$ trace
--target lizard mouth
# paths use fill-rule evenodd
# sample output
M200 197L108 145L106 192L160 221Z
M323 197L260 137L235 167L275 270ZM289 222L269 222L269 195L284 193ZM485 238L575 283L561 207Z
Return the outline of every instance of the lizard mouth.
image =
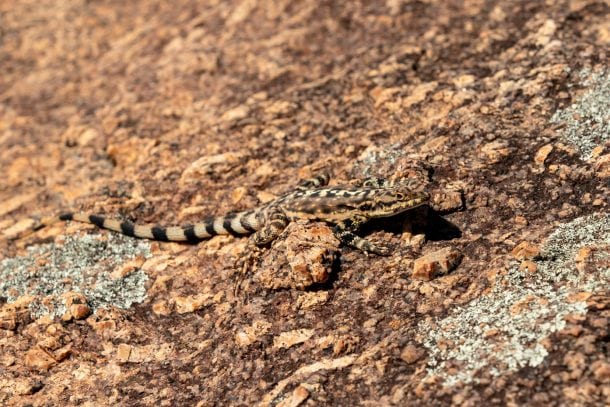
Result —
M425 197L420 197L407 201L402 203L402 204L382 209L375 217L391 217L427 204L429 198Z

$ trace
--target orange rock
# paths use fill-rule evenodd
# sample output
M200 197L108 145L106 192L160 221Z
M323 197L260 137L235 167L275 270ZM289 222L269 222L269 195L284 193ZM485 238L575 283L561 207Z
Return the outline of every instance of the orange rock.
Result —
M327 302L329 298L329 294L328 291L317 291L313 292L305 292L298 296L296 304L301 309L309 309Z
M519 268L520 271L526 271L529 273L535 273L537 270L537 264L529 260L523 260L520 265Z
M29 367L41 370L47 370L53 366L57 364L57 362L53 356L48 352L44 350L38 346L35 347L27 351L24 360L25 365Z
M129 345L124 343L122 343L117 346L116 356L117 358L120 362L128 362L132 351L132 346Z
M447 247L428 254L417 259L414 262L412 278L424 281L429 281L439 275L447 274L457 267L461 261L462 255L460 252L450 247Z
M583 330L582 326L576 325L570 325L560 330L559 334L567 336L578 337L582 334Z
M487 330L483 333L483 337L485 338L489 338L495 336L497 336L500 332L498 329L494 328Z
M587 301L593 294L590 292L576 292L578 293L573 293L568 295L567 299L566 299L568 303L583 302Z
M91 310L87 303L86 297L83 294L71 291L70 291L63 294L62 297L65 303L67 308L67 312L62 316L62 320L67 321L74 319L79 320L84 319L91 314Z
M135 138L130 138L126 142L114 144L109 144L106 150L106 152L111 159L116 163L118 167L122 167L129 168L135 165L138 161L143 159L148 156L150 151L154 147L155 141Z
M269 331L271 327L271 323L267 321L263 320L258 320L253 322L250 326L244 328L237 332L235 336L235 340L238 345L243 347L248 346L258 340L261 336L266 335Z
M284 232L287 236L284 240L278 240L272 247L268 255L263 257L259 272L255 277L256 281L267 288L276 289L285 287L303 289L313 284L326 282L332 272L332 268L339 244L331 229L325 224L297 222L291 222Z
M289 348L293 346L304 342L313 336L315 330L311 329L298 329L293 331L283 332L273 338L273 347L280 349L285 348Z
M442 193L436 193L432 194L430 202L431 206L437 211L444 212L458 210L463 207L463 201L461 192L457 191L446 191Z
M17 209L26 203L36 198L36 194L32 193L24 194L14 196L1 202L0 203L0 216L7 214Z
M610 178L610 154L606 154L601 156L595 161L594 168L596 171L597 175L601 178Z
M172 307L170 307L168 302L164 300L163 300L155 302L152 306L152 310L156 315L161 316L166 316L170 315L172 311Z
M483 145L480 149L480 156L485 159L487 163L492 164L498 163L504 158L511 154L512 149L506 141L497 140Z
M176 307L176 311L180 314L190 313L212 304L212 294L199 294L199 295L183 297L182 296L178 296L174 298L175 303Z
M30 232L33 228L36 222L32 219L28 218L23 218L25 219L21 219L7 228L3 228L2 234L5 239L12 239L23 236L28 234L25 232Z
M84 319L91 314L91 309L85 304L75 304L71 306L70 307L69 312L75 320L79 320Z
M512 256L516 258L521 260L526 259L532 259L540 254L540 248L532 243L524 241L517 245L511 252Z
M235 122L246 118L250 114L250 110L248 106L244 105L240 105L223 113L220 120L223 122Z
M604 268L610 266L610 261L607 260L610 255L610 245L603 245L601 246L585 246L580 248L574 258L577 270L582 273L585 273L589 269Z
M0 307L0 329L11 330L15 330L20 325L25 325L31 322L31 316L29 308L30 303L35 299L31 296L24 296L17 298L17 300L10 304L6 304Z
M141 268L146 261L145 257L140 255L132 259L127 261L121 265L116 268L111 274L111 278L115 280L123 279L133 272Z
M421 348L412 344L408 344L402 351L399 357L408 364L412 364L423 357L426 352Z
M610 383L610 364L606 361L598 361L592 364L591 369L595 378L599 381L603 383Z
M551 152L553 150L553 146L549 144L540 148L537 152L534 158L535 163L541 165L543 165L548 156Z
M509 311L510 311L511 315L517 315L521 313L529 311L532 304L536 303L539 305L545 306L548 305L548 301L546 298L540 297L533 295L526 295L510 307Z

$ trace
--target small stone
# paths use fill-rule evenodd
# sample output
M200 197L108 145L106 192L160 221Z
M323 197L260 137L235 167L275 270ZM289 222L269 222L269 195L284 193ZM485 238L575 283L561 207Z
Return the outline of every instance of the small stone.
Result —
M437 276L446 274L450 272L458 266L462 258L462 254L458 251L450 247L447 247L428 254L417 259L414 262L412 278L424 281L429 281Z
M553 150L553 146L549 144L540 148L537 152L534 158L535 163L539 165L543 165L549 155L552 151Z
M527 259L532 259L536 257L540 254L540 248L532 243L524 241L517 245L511 252L512 256L520 260Z
M497 140L483 145L480 149L480 155L485 158L487 163L491 164L495 164L500 162L504 158L510 155L512 151L512 149L506 141Z
M446 145L449 140L449 137L445 136L440 136L431 139L421 146L420 151L423 152L432 152L442 150Z
M520 271L526 271L529 273L535 273L537 270L537 264L529 260L523 260L520 265L519 268Z
M24 360L25 365L29 367L41 370L48 370L53 366L57 364L57 362L51 354L36 345L35 347L27 351Z
M318 305L326 303L329 299L329 295L328 291L317 291L313 292L306 292L301 294L298 298L296 304L301 309L310 309Z
M568 336L577 337L581 335L583 331L582 327L578 325L569 325L561 330L559 333L562 335Z
M455 86L459 88L463 88L468 86L472 84L476 81L477 77L473 75L469 74L465 74L457 77L453 79L453 82Z
M45 386L41 381L25 378L19 378L14 384L14 390L15 394L20 395L31 395L37 392Z
M232 204L236 204L242 200L247 193L247 189L243 187L238 187L233 190L230 195Z
M591 319L589 323L592 327L600 329L607 329L610 325L610 321L605 317L597 317L599 318L595 318Z
M2 232L3 237L6 239L12 239L16 238L20 236L26 232L32 231L36 223L33 219L27 218L23 218L25 219L21 219L9 227L5 228Z
M158 316L166 316L170 315L172 311L172 307L170 307L168 301L163 300L155 302L152 306L152 311Z
M333 355L337 356L345 352L348 347L348 343L343 339L338 339L333 345Z
M421 359L425 355L425 351L421 348L412 344L408 344L402 351L400 355L401 359L408 364L411 364Z
M293 331L283 332L273 338L273 347L279 349L285 348L289 348L293 346L304 342L313 336L315 330L311 329L298 329Z
M70 291L63 294L62 297L65 303L67 310L67 312L62 315L62 320L67 321L74 320L72 319L79 320L84 319L91 314L91 310L87 303L86 297L82 294L77 292Z
M567 299L566 299L568 303L584 302L588 300L593 294L590 292L579 292L575 293L572 293L568 295Z
M564 357L563 363L567 366L570 373L571 378L576 379L574 378L579 378L582 374L587 365L586 358L583 354L579 352L569 351Z
M221 117L221 121L226 122L233 122L241 120L246 118L250 114L250 110L248 106L244 105L240 105L223 113Z
M594 168L596 171L597 175L601 178L610 178L610 154L604 154L606 155L602 155L595 161Z
M86 128L78 137L78 143L80 146L84 146L91 143L91 142L99 137L99 133L96 129L92 128Z
M496 336L501 332L498 329L494 328L491 329L489 329L484 332L483 335L484 338L488 338Z
M594 377L599 381L603 383L610 383L610 363L603 361L597 361L591 366L593 373Z
M514 218L515 225L516 224L522 226L526 226L529 224L528 220L524 216L518 215Z
M292 112L297 108L296 104L292 102L284 100L278 100L273 102L265 108L265 114L271 117L275 117L288 115Z
M57 362L60 362L65 359L71 354L72 350L72 346L73 345L69 344L59 349L55 350L54 355L53 354L54 358Z
M242 347L246 347L255 342L262 336L267 334L271 328L271 324L267 321L263 320L258 320L251 323L253 324L240 330L239 330L235 336L235 340L238 345Z
M439 212L444 212L457 211L463 207L463 201L461 192L457 191L448 191L441 193L433 193L430 200L430 204L433 209Z
M150 150L154 147L155 143L153 140L148 140L133 138L126 141L108 145L106 149L107 154L117 165L119 167L129 168L133 166L144 157L150 154Z
M593 270L608 267L609 263L607 259L610 257L610 245L600 245L598 246L584 246L580 248L574 257L576 268L579 272L584 273Z
M275 174L277 171L270 165L266 163L262 163L261 165L258 165L254 171L254 174L260 177L268 177Z
M31 193L27 193L29 194L13 195L10 198L0 202L0 216L5 215L17 209L26 203L36 198L36 195Z
M528 294L521 298L519 300L509 307L510 314L514 316L528 312L532 309L532 306L544 306L548 305L548 299L540 297L532 294Z
M91 309L85 304L75 304L70 307L70 312L74 319L76 320L80 320L84 319L91 314Z
M277 407L297 407L300 405L309 397L310 393L308 389L302 384L295 388L290 396L277 404Z
M182 173L180 179L180 184L186 184L195 182L199 182L203 178L214 171L225 172L242 161L244 157L243 153L226 152L220 154L205 156L191 163Z
M182 314L191 313L200 309L213 303L211 294L204 294L206 293L193 296L181 297L183 296L178 296L174 298L175 303L176 307L176 312Z
M121 265L117 267L111 274L111 278L115 280L123 279L127 277L127 276L135 271L139 270L146 261L145 257L140 255L132 259L125 262Z
M303 289L312 285L326 282L333 270L333 265L338 252L339 242L327 225L319 223L291 222L283 233L287 237L277 239L268 253L263 258L258 273L253 277L256 281L265 287L270 289L287 288Z
M29 308L30 303L35 299L31 296L22 296L12 303L0 306L0 329L15 331L19 325L28 325L32 320Z
M120 362L128 362L132 351L132 346L129 345L124 343L122 343L117 346L116 356L117 358Z

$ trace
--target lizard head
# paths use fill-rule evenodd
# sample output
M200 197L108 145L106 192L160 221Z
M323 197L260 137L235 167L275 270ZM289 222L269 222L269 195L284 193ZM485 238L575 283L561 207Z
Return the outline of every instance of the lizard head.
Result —
M368 202L368 207L361 208L365 215L372 218L381 217L387 217L395 215L424 204L429 200L430 196L427 192L415 192L404 187L396 187L392 188L381 188L374 194L372 201Z

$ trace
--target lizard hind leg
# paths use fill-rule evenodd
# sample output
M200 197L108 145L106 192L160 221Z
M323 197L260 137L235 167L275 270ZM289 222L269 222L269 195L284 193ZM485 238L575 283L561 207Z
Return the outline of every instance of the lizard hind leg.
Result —
M284 212L279 207L271 207L265 212L263 227L251 236L240 260L238 258L237 268L240 272L235 284L234 291L235 295L240 289L243 281L245 277L252 269L254 265L261 256L263 252L262 247L268 244L277 238L287 226L290 221Z

